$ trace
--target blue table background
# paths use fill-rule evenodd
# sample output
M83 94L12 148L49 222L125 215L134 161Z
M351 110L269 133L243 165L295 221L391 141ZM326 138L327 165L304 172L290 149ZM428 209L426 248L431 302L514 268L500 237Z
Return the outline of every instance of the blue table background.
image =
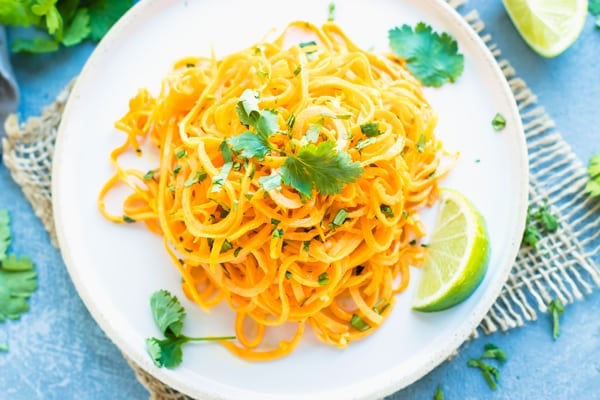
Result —
M0 354L0 399L28 400L35 399L147 399L149 394L139 383L119 352L92 319L74 289L59 253L51 244L47 234L17 185L12 180L3 164L0 168L0 208L8 208L14 222L13 252L33 257L39 273L39 290L30 298L31 310L18 321L0 324L0 343L7 343L11 350ZM523 328L481 337L463 345L458 356L442 365L414 384L394 395L392 399L431 399L437 385L441 384L447 399L600 399L600 289L567 307L561 323L562 335L557 341L552 341L550 320L547 314L539 314L539 319ZM464 9L478 8L487 28L517 71L539 97L539 101L555 120L559 131L584 163L600 149L600 31L589 16L582 34L572 47L557 58L545 59L532 52L515 31L499 0L471 0ZM12 55L12 62L21 90L19 114L22 119L39 113L80 70L93 48L90 43L48 55ZM501 369L501 378L497 392L490 390L477 370L466 367L466 361L481 354L484 344L491 342L508 351L509 360ZM589 223L598 224L598 217Z

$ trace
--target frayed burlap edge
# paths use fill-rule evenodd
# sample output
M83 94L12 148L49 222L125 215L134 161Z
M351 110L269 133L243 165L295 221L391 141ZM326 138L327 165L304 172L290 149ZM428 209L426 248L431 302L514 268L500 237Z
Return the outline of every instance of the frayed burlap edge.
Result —
M600 271L593 261L600 252L600 230L585 222L600 210L600 203L585 196L584 186L587 180L585 169L568 145L554 129L554 123L542 108L538 106L536 97L506 60L502 60L500 51L484 31L484 24L475 10L462 15L480 36L495 56L512 90L523 121L530 160L530 202L535 205L547 201L553 211L560 216L560 234L543 236L536 251L525 248L520 251L512 271L497 300L472 336L477 336L480 331L487 334L500 330L505 331L536 319L538 312L546 312L548 302L555 297L567 304L588 294L600 284ZM5 123L7 136L3 141L4 162L14 179L20 186L52 238L53 244L57 243L53 223L51 200L51 170L53 150L58 127L67 98L73 85L72 81L51 105L45 108L41 116L29 119L21 126L16 115L9 116ZM127 360L134 370L138 379L149 391L151 400L189 400L190 398L165 385L145 372L131 361ZM452 7L459 9L467 0L447 0Z

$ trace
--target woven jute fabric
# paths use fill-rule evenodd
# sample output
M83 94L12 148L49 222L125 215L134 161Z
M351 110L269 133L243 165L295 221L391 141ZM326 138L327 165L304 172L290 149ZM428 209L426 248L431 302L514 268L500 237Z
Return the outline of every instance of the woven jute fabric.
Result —
M547 312L547 303L558 297L565 305L582 298L600 285L600 270L597 264L600 254L600 230L591 222L600 213L600 203L587 197L584 189L587 178L585 167L554 128L554 122L537 102L537 97L518 76L507 60L502 59L500 51L486 32L477 11L463 12L463 17L481 37L494 55L511 88L524 125L530 164L530 178L529 199L532 204L547 203L551 211L559 216L560 228L556 234L543 235L536 249L522 248L498 299L481 322L473 336L512 329L537 319L538 312ZM64 107L73 84L72 81L54 102L44 109L41 116L30 118L21 125L15 115L9 116L5 123L7 136L3 141L4 162L32 205L56 244L51 205L51 167L55 140ZM152 400L188 400L189 398L157 380L128 360L140 381L149 391ZM464 0L447 0L452 7L460 8Z

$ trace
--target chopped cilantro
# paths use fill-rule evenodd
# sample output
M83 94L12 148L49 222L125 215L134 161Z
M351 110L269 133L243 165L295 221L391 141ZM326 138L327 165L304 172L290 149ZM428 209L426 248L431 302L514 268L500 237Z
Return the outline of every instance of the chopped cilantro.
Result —
M318 280L319 285L322 286L329 284L330 280L327 272L323 272L323 273L319 275Z
M348 215L348 211L344 209L340 209L335 216L333 220L330 225L331 228L334 229L341 226L346 220Z
M361 132L367 136L368 137L373 137L381 135L382 133L379 129L379 123L377 122L371 122L360 125Z
M183 356L182 345L191 341L209 341L232 340L236 338L235 336L209 337L188 337L182 333L183 325L186 314L184 309L177 298L164 289L151 294L150 305L153 319L161 332L165 336L165 340L152 337L146 339L146 350L157 367L174 368L181 364Z
M552 317L552 321L553 325L552 334L553 339L556 340L560 335L560 322L559 317L563 314L564 310L564 306L558 298L551 301L548 306L548 309Z
M303 242L303 250L306 252L308 252L310 248L310 240L308 240Z
M273 238L282 238L284 234L284 230L280 228L277 228L273 230L272 235Z
M234 251L233 255L235 256L233 257L238 257L240 252L241 252L242 248L241 247L237 247Z
M187 155L187 151L184 149L179 149L175 154L176 158L179 159L180 159L186 156Z
M484 350L485 350L481 357L481 358L494 359L501 362L505 362L508 358L506 352L495 345L490 343L489 343L484 346Z
M143 177L144 180L152 180L157 172L159 171L155 169L153 170L149 170Z
M388 218L392 219L395 215L394 216L393 209L388 205L381 205L380 207L380 211Z
M504 129L506 125L506 121L505 117L502 114L498 113L493 117L491 124L495 131L500 131Z
M207 173L203 170L199 171L198 171L188 179L184 182L183 186L187 188L192 186L197 183L199 183L203 181L207 178Z
M359 331L365 331L371 328L371 326L358 315L357 314L353 314L351 318L351 319L350 323L353 328Z
M122 217L124 222L129 223L135 223L136 221L136 220L126 215L122 215L124 216Z
M558 219L555 215L550 212L547 202L543 205L538 207L536 212L531 205L528 209L526 223L526 227L523 234L522 243L531 247L536 248L538 242L541 238L543 232L553 233L557 231L560 226Z
M589 0L588 5L588 10L591 15L596 17L600 16L600 0Z
M293 74L296 76L301 73L302 69L301 65L300 64L294 69Z
M290 278L291 280L292 275L293 274L289 271L286 271L285 274L285 279L289 280Z
M182 167L182 166L178 164L176 165L175 166L173 170L173 174L176 175L181 171Z
M299 43L299 47L302 48L313 46L315 46L318 44L314 41L309 41L307 42L303 42Z
M420 153L423 153L425 148L426 140L425 134L423 133L421 133L416 144L417 151Z
M589 179L586 185L585 191L592 197L600 197L600 152L590 158L588 165L587 171ZM598 7L600 8L600 4Z
M414 29L405 24L401 28L395 27L388 32L391 49L396 55L404 59L410 72L426 86L438 87L448 82L454 82L462 73L464 69L464 56L458 53L458 45L455 39L447 33L440 34L433 31L432 27L420 21Z
M444 396L441 385L438 385L434 393L433 400L444 400Z
M489 387L493 390L497 390L497 383L499 379L499 370L495 367L479 359L469 359L467 363L468 367L476 368L480 369L481 373Z
M328 16L327 20L331 22L335 20L335 3L331 2L330 2L328 6Z

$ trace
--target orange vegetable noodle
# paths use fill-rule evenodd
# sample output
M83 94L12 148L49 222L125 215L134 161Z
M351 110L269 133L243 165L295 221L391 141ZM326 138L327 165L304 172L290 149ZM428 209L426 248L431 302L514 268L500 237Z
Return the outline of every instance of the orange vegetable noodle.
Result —
M301 340L307 324L323 343L342 348L375 332L393 312L396 295L409 285L411 267L421 266L425 250L414 242L426 234L417 210L434 202L438 194L438 181L446 173L440 165L444 147L433 132L438 118L424 97L420 83L406 70L404 60L359 49L333 22L319 27L305 22L291 22L280 35L224 57L190 57L177 61L155 96L143 88L129 101L129 110L114 126L125 134L125 141L109 155L116 172L102 187L98 202L99 210L109 221L142 223L164 238L164 247L181 275L183 293L205 311L225 300L235 314L236 341L220 343L233 353L247 360L270 360L289 355ZM342 179L334 176L328 189L303 163L298 169L304 180L299 183L285 174L287 159L299 160L302 150L322 146L360 173ZM143 144L159 149L159 164L149 172L123 167L122 155L139 153ZM107 194L120 185L130 189L118 213L111 213L104 202ZM264 147L262 152L249 153L239 139L243 137ZM325 170L331 166L317 156L311 160ZM258 118L272 127L264 134ZM277 340L265 340L272 333Z

